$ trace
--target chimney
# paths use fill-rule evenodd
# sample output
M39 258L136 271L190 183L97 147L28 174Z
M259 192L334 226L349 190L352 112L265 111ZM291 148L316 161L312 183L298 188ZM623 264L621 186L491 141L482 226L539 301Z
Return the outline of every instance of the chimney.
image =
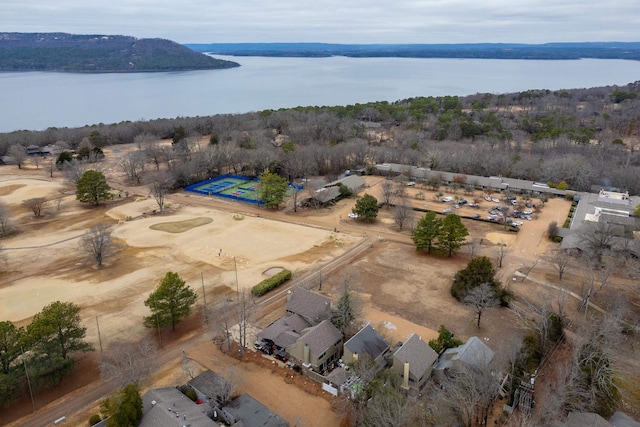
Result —
M293 291L289 290L287 292L287 301L290 301L292 296L292 292Z
M358 353L354 353L353 356L353 361L356 362L358 361Z
M410 376L409 369L410 365L409 362L405 362L404 365L403 385L403 388L408 389L409 387L409 374Z
M309 364L310 362L310 350L309 345L305 343L303 351L303 360L305 364Z

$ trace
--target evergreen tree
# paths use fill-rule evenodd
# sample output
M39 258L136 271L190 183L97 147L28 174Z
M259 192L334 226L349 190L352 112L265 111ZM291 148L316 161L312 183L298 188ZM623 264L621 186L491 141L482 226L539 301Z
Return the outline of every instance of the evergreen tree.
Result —
M143 414L142 412L143 404L138 385L136 384L129 384L99 404L104 417L108 417L108 427L137 427L142 419Z
M459 216L454 214L449 214L442 220L442 224L438 236L438 247L440 248L450 257L461 247L469 233L466 227L463 225Z
M379 208L377 199L375 197L368 194L364 194L360 199L358 199L352 211L354 214L358 215L358 218L367 221L373 221L377 216Z
M82 202L91 202L97 205L103 200L111 199L111 195L109 192L110 187L107 183L105 176L101 172L93 170L87 170L77 182L76 199Z
M288 186L286 179L276 174L271 172L266 168L263 173L259 177L260 182L259 193L259 197L266 207L277 208L284 200Z
M160 282L155 291L151 293L144 303L151 310L152 314L144 318L144 325L149 328L171 326L174 331L177 323L189 315L193 306L197 299L197 295L180 277L176 272L168 272Z
M416 247L416 251L420 252L426 249L431 253L434 240L439 236L442 225L442 220L439 219L434 211L429 211L425 216L418 221L418 223L414 229L412 234L412 238Z

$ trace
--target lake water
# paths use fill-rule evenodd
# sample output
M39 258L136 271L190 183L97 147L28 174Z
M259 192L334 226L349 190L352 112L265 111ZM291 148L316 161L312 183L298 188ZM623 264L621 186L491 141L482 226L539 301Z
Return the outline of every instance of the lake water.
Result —
M299 106L343 105L373 101L390 101L419 96L467 95L481 92L506 93L534 89L564 89L626 84L640 79L640 62L619 60L536 61L526 60L376 58L348 58L344 57L312 58L218 57L239 62L242 67L223 70L161 73L113 74L79 74L44 72L0 73L0 133L21 129L41 130L50 127L72 127L90 124L194 116L203 116L221 113L239 113Z

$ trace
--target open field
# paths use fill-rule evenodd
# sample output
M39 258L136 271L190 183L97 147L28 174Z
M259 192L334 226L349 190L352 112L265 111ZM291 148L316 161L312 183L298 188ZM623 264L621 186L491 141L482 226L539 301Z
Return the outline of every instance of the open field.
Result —
M81 205L56 172L51 180L45 170L5 168L0 183L0 200L11 207L19 233L1 242L10 257L0 277L0 318L24 326L39 309L54 300L71 301L81 306L88 339L98 348L97 320L105 348L110 342L138 339L146 333L141 320L148 312L143 302L167 271L177 271L199 294L198 308L188 323L199 335L212 333L200 325L203 286L208 304L234 296L236 289L247 290L264 278L271 268L288 268L297 276L313 272L364 241L370 247L323 280L322 292L336 300L348 279L363 302L362 321L368 321L393 344L416 332L427 342L442 323L463 340L477 334L498 354L510 346L510 338L522 335L532 321L509 310L491 309L483 317L482 329L475 328L474 311L451 298L449 289L453 275L469 261L468 248L463 248L458 256L450 259L416 253L408 230L399 231L394 223L391 209L383 208L376 223L366 224L347 218L356 200L346 199L329 209L285 209L278 212L239 202L181 192L168 196L168 209L161 215L151 214L158 207L144 187L129 187L115 168L116 152L104 151L115 157L104 166L111 185L129 194L95 208ZM503 226L482 221L464 220L470 232L469 241L478 241L477 253L495 259L498 245L505 244L508 252L498 276L516 294L535 301L548 288L534 281L514 281L516 271L525 269L554 245L544 236L549 221L563 222L570 204L562 199L551 199L535 221L526 221L519 233L505 231ZM120 250L99 270L78 248L79 236L98 222L112 223ZM317 405L318 413L297 413L290 410L297 406L295 388L284 398L262 402L291 422L298 420L312 426L319 415L335 420L324 397L304 395L305 405ZM198 347L186 349L200 365L222 370L237 363L236 359L212 357L212 347L206 335ZM177 352L155 379L157 384L169 384L180 376L180 347L163 349ZM264 382L243 381L241 390L260 398L273 375L245 367L246 376L262 375ZM47 197L50 201L43 218L36 218L20 204L30 197ZM284 296L278 308L269 313L252 313L254 323L261 328L284 313ZM420 190L426 194L423 200L410 199L418 207L441 211L444 204L434 201L429 191L410 188L409 197ZM366 177L367 191L380 199L382 177ZM548 280L554 270L539 265L530 277ZM459 213L472 215L479 210L463 207ZM94 368L86 383L97 380ZM29 417L14 425L29 425Z

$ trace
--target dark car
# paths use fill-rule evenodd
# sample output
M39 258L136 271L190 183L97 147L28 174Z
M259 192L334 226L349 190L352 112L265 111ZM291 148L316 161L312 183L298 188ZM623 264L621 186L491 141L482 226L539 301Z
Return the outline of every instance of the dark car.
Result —
M284 362L285 362L289 359L286 357L286 353L282 350L279 349L275 350L274 355L275 358Z
M458 203L459 205L463 205L468 203L468 201L464 199L460 200Z

